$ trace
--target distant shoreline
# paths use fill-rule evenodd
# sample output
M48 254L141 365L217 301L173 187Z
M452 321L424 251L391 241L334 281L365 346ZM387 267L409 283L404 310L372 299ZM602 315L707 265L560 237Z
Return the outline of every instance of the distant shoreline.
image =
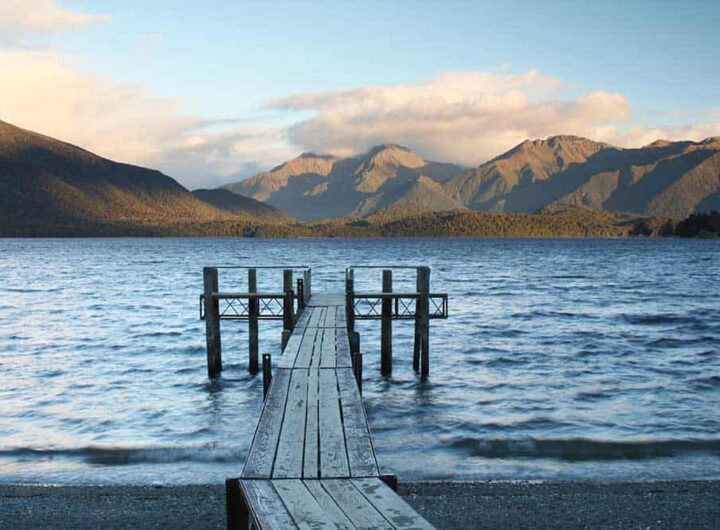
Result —
M400 494L417 510L438 528L470 528L480 526L487 528L600 528L638 527L667 528L715 528L720 517L720 480L627 482L400 482ZM142 485L24 485L0 484L0 527L20 529L31 528L74 528L78 529L111 528L225 528L225 508L224 485L176 485L164 486Z
M533 214L519 213L495 213L462 211L424 212L396 217L376 216L365 218L345 218L299 223L249 223L245 221L181 222L158 225L112 223L100 224L86 223L51 225L0 226L0 237L59 237L66 238L89 237L182 237L203 238L210 237L235 238L239 237L273 239L283 238L360 239L393 238L481 238L494 239L517 238L540 239L570 238L574 239L591 238L704 237L710 238L720 236L720 212L694 215L682 221L625 214L613 214L580 208L556 208Z

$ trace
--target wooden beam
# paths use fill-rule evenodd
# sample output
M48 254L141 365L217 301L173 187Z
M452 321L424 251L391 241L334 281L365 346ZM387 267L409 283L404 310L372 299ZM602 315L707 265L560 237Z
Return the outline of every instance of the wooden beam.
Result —
M219 301L213 294L219 291L218 273L217 268L211 267L204 267L203 272L206 336L207 360L208 374L210 378L214 378L218 376L222 369L221 339L220 328Z
M383 299L382 304L381 335L381 375L388 376L392 374L392 305L393 301L390 299ZM383 293L391 293L393 289L392 270L382 270L382 287Z
M258 372L259 336L259 300L250 297L248 302L249 316L249 350L248 369L250 373L254 374ZM257 270L253 268L248 270L248 293L257 293Z

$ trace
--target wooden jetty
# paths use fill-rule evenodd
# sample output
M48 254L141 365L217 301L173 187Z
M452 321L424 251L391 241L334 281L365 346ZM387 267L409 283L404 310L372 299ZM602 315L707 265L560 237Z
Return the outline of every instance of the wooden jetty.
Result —
M263 355L264 404L245 465L239 477L226 479L226 491L228 528L433 528L398 495L396 476L380 473L362 400L362 359L359 336L353 327L356 320L369 319L382 320L381 370L386 376L392 372L392 320L415 320L414 368L425 378L429 373L429 319L447 317L447 295L429 293L430 270L426 267L417 267L417 293L392 293L392 269L383 270L383 291L378 293L357 293L354 288L354 268L346 269L345 293L312 293L310 268L301 268L302 277L293 285L293 269L283 271L283 293L257 293L257 268L248 269L248 292L220 292L217 268L204 268L205 291L201 298L201 316L206 322L209 376L216 377L222 368L220 330L220 320L247 320L250 326L249 371L257 372L257 324L262 319L283 320L283 353L273 376L270 354Z

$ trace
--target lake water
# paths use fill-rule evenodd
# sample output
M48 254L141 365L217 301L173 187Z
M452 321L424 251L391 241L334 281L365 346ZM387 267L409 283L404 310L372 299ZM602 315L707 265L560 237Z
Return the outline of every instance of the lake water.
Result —
M432 289L450 295L450 319L431 322L431 378L421 384L412 370L412 323L395 323L394 376L386 380L379 375L379 322L359 322L364 354L364 398L381 467L402 479L631 479L720 477L720 242L672 240L296 240L91 239L87 240L0 240L0 481L178 483L219 482L240 472L260 412L262 380L247 373L247 325L223 322L224 371L220 381L207 381L203 323L197 317L204 265L311 265L314 291L343 289L343 268L353 264L428 264L432 269ZM261 322L261 350L279 358L280 322ZM221 289L245 289L242 271L221 271ZM356 290L379 289L380 271L361 271ZM281 271L259 274L260 290L279 290ZM411 289L414 279L396 271L395 290Z

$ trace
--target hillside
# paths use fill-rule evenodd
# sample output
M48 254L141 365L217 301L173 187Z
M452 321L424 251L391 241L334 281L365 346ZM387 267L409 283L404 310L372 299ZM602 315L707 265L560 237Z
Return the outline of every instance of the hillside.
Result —
M659 141L638 149L623 149L577 137L559 136L545 140L527 141L501 156L475 169L456 176L445 185L445 190L471 208L482 211L515 212L533 212L552 204L584 206L598 210L632 212L640 215L683 218L694 212L712 209L720 197L720 139L713 138L698 142L675 142Z
M220 210L198 199L173 179L157 171L107 160L76 146L11 125L0 120L0 235L8 236L27 235L63 236L92 235L121 235L128 234L151 235L172 225L232 220L237 221L242 218ZM242 217L246 222L254 221L255 217Z
M526 142L486 164L483 170L461 171L457 166L427 162L408 149L393 145L378 147L360 156L343 159L305 154L247 182L243 188L271 194L271 199L302 213L310 221L300 222L273 206L223 189L188 191L173 179L153 170L107 160L75 146L0 122L0 236L204 236L301 237L604 237L715 234L717 214L677 223L683 211L719 209L720 139L709 139L702 142L657 142L639 149L621 149L575 137L555 137L542 141ZM490 212L469 211L468 206L495 210ZM330 213L333 218L315 219Z
M355 157L341 158L306 153L271 170L237 183L227 184L224 188L245 196L264 201L302 220L315 220L327 217L341 217L351 215L365 215L395 204L422 204L426 209L437 210L463 208L462 204L446 194L440 185L462 170L459 166L426 161L410 150L396 145L382 145Z
M283 223L292 222L294 219L278 209L263 202L239 195L225 189L199 189L192 192L195 197L209 205L226 212L233 214L253 217L259 220L276 223Z
M720 204L720 139L712 138L699 142L680 142L658 141L640 148L625 149L579 137L565 135L523 142L507 152L471 170L463 170L457 165L428 162L409 149L395 145L380 146L356 157L342 159L312 154L302 155L270 171L227 186L233 192L267 202L303 220L367 215L395 205L413 205L427 211L440 211L470 209L478 211L532 213L551 205L567 205L588 207L600 211L630 212L638 215L683 218L693 213L717 209Z

